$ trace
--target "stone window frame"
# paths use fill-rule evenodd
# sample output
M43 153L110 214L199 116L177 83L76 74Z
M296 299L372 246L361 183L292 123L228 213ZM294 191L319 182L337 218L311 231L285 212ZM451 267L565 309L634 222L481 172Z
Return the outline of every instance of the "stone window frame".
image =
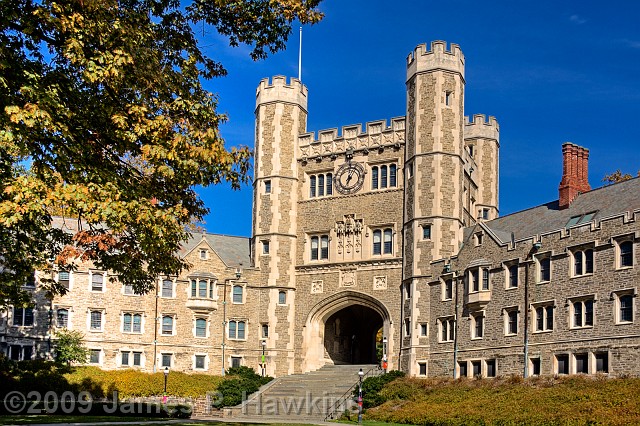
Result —
M209 369L209 357L207 353L205 353L197 352L193 354L192 361L192 370L201 372L204 371L208 371ZM197 367L198 359L200 356L203 360L203 367Z
M610 358L611 360L610 352L607 350L596 350L591 352L591 356L593 364L593 371L597 374L609 374L611 369ZM604 356L605 364L603 369L599 368L598 363L598 358Z
M552 269L553 267L552 254L549 250L548 252L541 253L534 255L535 271L535 278L536 284L545 284L550 282L553 278L553 273Z
M569 311L569 315L568 317L570 330L593 329L596 323L596 306L597 298L596 294L591 294L587 295L583 295L567 298ZM580 306L580 324L577 326L576 318L578 314L576 311L576 306ZM591 313L589 317L588 310L589 304L591 307ZM586 323L590 320L590 324ZM591 302L590 304L586 302Z
M99 270L95 270L91 269L90 271L89 269L88 291L92 293L105 293L107 285L107 275L106 271ZM94 286L93 277L101 275L102 279L101 283L100 290L94 290Z
M520 331L520 307L517 305L502 308L502 313L504 325L503 332L504 330L504 336L509 337L518 336ZM515 312L515 332L513 332L512 325L514 324L512 321L512 316Z
M633 268L635 265L635 255L636 249L634 241L634 234L627 234L614 237L613 238L615 254L615 264L614 266L616 270L623 270ZM628 264L624 264L626 256L622 251L623 249L623 243L626 247L630 247L630 250Z
M7 359L17 361L29 360L34 359L36 353L35 342L31 343L11 343L7 345L6 353ZM30 353L29 358L25 357L25 348L30 348ZM15 356L13 352L16 348L19 351L16 359L14 359Z
M370 191L381 191L400 187L398 186L398 173L399 167L397 162L380 162L380 163L369 164L369 171L371 175L371 179L369 181L369 187Z
M333 180L333 170L327 170L307 174L307 181L309 182L306 193L307 193L309 199L313 199L330 197L334 195ZM322 184L319 182L322 181Z
M177 314L173 313L160 313L160 319L159 323L160 331L159 335L169 337L177 335ZM171 318L171 322L172 328L171 333L165 333L165 318Z
M498 359L496 358L490 358L488 359L484 359L483 362L483 377L486 378L494 378L498 376ZM489 364L492 363L493 365L493 374L489 375Z
M94 365L103 365L104 361L104 352L102 348L98 348L92 347L94 348L88 348L88 357L87 364ZM97 351L98 358L97 362L92 362L93 356Z
M550 333L554 331L556 320L556 307L557 307L555 299L551 300L547 300L535 302L530 304L531 308L531 332L534 334ZM539 328L540 313L542 313L542 328ZM551 324L549 324L549 308L551 308Z
M636 304L635 300L638 296L637 287L631 287L633 288L628 288L616 290L611 292L610 298L614 303L614 308L613 316L615 325L625 325L634 324L636 317ZM630 321L622 320L622 312L621 297L630 298L631 319Z
M87 330L92 333L101 333L105 331L106 325L106 312L105 308L87 308ZM100 313L100 328L92 328L92 314L95 312Z
M159 297L168 299L172 299L176 297L176 280L168 277L163 278L159 279L159 287L160 285ZM165 291L166 287L164 286L165 282L171 282L171 295L169 296L165 295Z
M173 369L175 364L175 356L174 352L168 351L161 351L159 355L159 367L164 370L166 368ZM166 365L164 361L166 356L168 357L169 361L169 365Z
M592 372L591 359L590 353L587 351L578 351L571 354L570 368L571 374L589 374ZM586 371L578 371L578 366L579 358L577 357L584 358L583 363L583 367L586 367Z
M431 223L423 223L419 225L422 229L422 233L421 240L424 241L431 241L432 239L433 224Z
M470 332L471 340L481 340L485 337L486 319L486 310L480 310L469 314ZM480 320L480 332L478 336L478 320Z
M570 258L570 265L569 276L573 278L589 276L593 275L595 271L595 243L591 243L569 248Z
M245 365L245 357L242 355L230 355L228 359L228 364L230 367L234 367L234 360L237 360L238 367Z
M453 300L454 292L454 280L453 276L449 276L441 278L441 301L449 301Z
M144 312L138 311L134 311L126 310L121 312L121 319L120 324L121 322L120 332L124 334L130 334L139 335L144 334L145 316ZM131 330L126 332L125 327L125 316L131 315L131 320L130 324ZM140 331L134 331L135 316L140 316Z
M467 377L468 377L469 370L468 365L468 360L460 360L462 361L458 361L456 367L455 365L457 376L458 378ZM462 374L463 372L463 365L464 367L464 375Z
M268 323L261 323L260 332L261 339L265 339L269 338L270 328Z
M230 288L230 297L231 303L236 305L245 304L246 300L246 295L247 285L243 282L238 282L236 281L231 283ZM240 302L236 296L238 296L235 291L236 288L240 288Z
M232 318L227 323L226 331L228 340L242 341L246 341L248 334L248 327L249 321L245 318ZM238 337L239 334L240 324L243 324L243 337ZM235 323L235 331L233 337L231 334L231 323Z
M199 260L208 260L209 258L209 250L206 248L199 248L199 254L198 256Z
M217 293L217 279L209 277L202 277L197 275L193 275L188 278L188 299L214 300L218 300ZM201 296L201 284L203 280L206 284L205 289L205 296ZM195 295L193 294L195 289Z
M205 339L210 337L210 319L208 315L204 314L196 314L193 319L193 323L192 334L194 338L199 339ZM204 336L198 335L198 321L204 321L205 323L204 332Z
M438 343L450 343L455 341L456 327L455 320L455 316L450 315L437 318L436 322L438 326ZM442 338L446 329L446 340Z
M411 318L408 317L404 319L403 324L403 337L409 337L412 335Z
M420 377L427 377L428 375L428 360L424 359L421 359L416 361L417 369L417 376Z
M533 356L528 359L529 366L529 376L541 376L542 374L542 357L540 356ZM535 370L535 366L537 360L538 367L538 371L536 374Z
M65 328L68 329L72 329L72 317L73 307L65 305L64 306L60 305L56 305L53 309L55 313L55 327L61 329ZM62 310L66 311L66 325L60 325L59 320L59 312Z
M271 180L269 179L267 179L263 181L264 185L264 194L270 194L272 193L272 189Z
M467 360L468 362L467 367L470 363L471 367L469 370L470 374L471 372L471 377L476 378L480 378L484 377L484 364L483 359L478 359L476 358ZM478 371L476 373L476 367L478 367Z
M133 287L133 285L123 283L121 287L121 294L124 296L128 297L137 296L141 296L141 294L136 293Z
M270 254L270 240L268 239L262 239L261 241L260 239L261 247L261 254L264 256L269 256Z
M25 307L13 306L11 310L11 322L12 326L16 327L27 328L32 328L38 326L37 315L37 305ZM26 321L28 309L31 313L31 325L24 325ZM16 324L17 313L16 310L21 310L21 316L20 324Z
M567 352L560 352L558 353L554 353L553 358L553 368L554 374L559 375L566 375L570 374L571 370L571 354ZM561 373L560 369L560 357L566 360L566 371L564 368Z
M514 290L520 287L520 281L521 283L520 274L520 263L518 259L509 261L503 262L504 275L505 279L505 290ZM515 267L515 285L513 285L514 271Z
M116 356L116 363L118 367L125 368L137 368L139 369L144 368L145 360L144 351L140 350L136 350L125 348L127 349L121 349ZM124 364L122 361L122 356L124 353L128 353L128 363ZM137 366L135 363L135 357L136 353L140 355L140 362Z
M467 269L466 273L467 281L467 294L472 294L482 292L490 292L492 288L491 279L491 273L489 265L482 265Z
M473 238L475 248L476 247L482 246L484 241L484 237L485 235L483 231L478 232L474 233Z
M428 337L429 333L429 326L428 322L420 322L418 323L419 329L419 337L424 337L422 338Z
M73 289L73 278L74 276L73 271L69 271L57 270L55 274L55 281L60 285L61 285L68 290L66 291L72 291ZM68 279L61 282L60 275L61 273L65 273L68 274ZM66 280L67 284L66 286L62 283Z
M388 225L370 226L371 238L371 254L375 257L391 257L395 256L396 250L395 246L396 242L396 233L394 225L386 224ZM376 243L376 238L379 238L379 242ZM391 240L386 240L388 236ZM375 247L379 244L378 248Z
M331 241L332 239L329 231L322 232L314 233L307 235L309 246L308 244L309 249L308 256L309 262L329 262L332 254L331 245ZM326 247L322 246L326 241ZM316 246L314 249L314 242Z
M287 304L288 295L286 290L279 290L278 293L278 302L277 304L281 306L286 306Z

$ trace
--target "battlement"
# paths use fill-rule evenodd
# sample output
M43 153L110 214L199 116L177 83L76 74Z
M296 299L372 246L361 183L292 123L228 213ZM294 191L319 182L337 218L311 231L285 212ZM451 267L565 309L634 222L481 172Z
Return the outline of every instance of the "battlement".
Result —
M265 78L261 80L256 91L256 108L262 104L273 102L278 102L293 103L301 106L306 112L308 99L308 88L296 78L291 77L289 83L286 76L279 75L271 78Z
M407 56L407 82L415 73L439 70L445 70L459 73L464 79L465 58L458 44L451 43L448 51L446 41L432 41L429 50L426 44L420 44Z
M383 149L387 147L394 147L398 148L405 142L405 117L391 118L390 125L387 125L387 120L368 121L364 126L365 130L363 133L361 124L342 126L340 135L337 128L318 131L317 140L313 131L299 135L299 154L301 159L316 158L335 155L344 152L348 149L355 151L367 151L373 149Z
M487 121L485 114L477 114L473 115L473 121L470 121L469 117L465 115L464 136L464 140L478 138L491 139L499 141L499 124L494 116L489 116Z

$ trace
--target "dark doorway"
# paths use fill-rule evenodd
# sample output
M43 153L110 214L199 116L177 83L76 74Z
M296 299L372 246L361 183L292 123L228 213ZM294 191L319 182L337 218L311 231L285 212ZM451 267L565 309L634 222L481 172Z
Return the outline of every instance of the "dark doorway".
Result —
M331 315L325 322L324 345L326 355L336 364L377 364L376 341L376 335L383 325L383 320L379 313L372 309L361 305L351 305Z

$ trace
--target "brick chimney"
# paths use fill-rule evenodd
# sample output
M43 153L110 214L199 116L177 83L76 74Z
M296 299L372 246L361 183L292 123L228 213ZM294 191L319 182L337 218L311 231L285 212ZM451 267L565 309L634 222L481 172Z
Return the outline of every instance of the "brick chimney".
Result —
M587 192L591 190L588 180L588 164L589 150L569 142L562 144L563 162L563 175L559 187L559 208L562 209L568 208L572 201L581 193Z

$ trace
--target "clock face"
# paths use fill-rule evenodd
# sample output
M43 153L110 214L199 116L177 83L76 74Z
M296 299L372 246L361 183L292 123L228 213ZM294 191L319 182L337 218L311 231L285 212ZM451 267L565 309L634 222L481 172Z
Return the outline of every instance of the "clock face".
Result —
M348 162L340 166L334 178L335 187L339 193L347 195L348 194L352 194L358 191L362 187L364 180L364 169L362 165L358 163Z

